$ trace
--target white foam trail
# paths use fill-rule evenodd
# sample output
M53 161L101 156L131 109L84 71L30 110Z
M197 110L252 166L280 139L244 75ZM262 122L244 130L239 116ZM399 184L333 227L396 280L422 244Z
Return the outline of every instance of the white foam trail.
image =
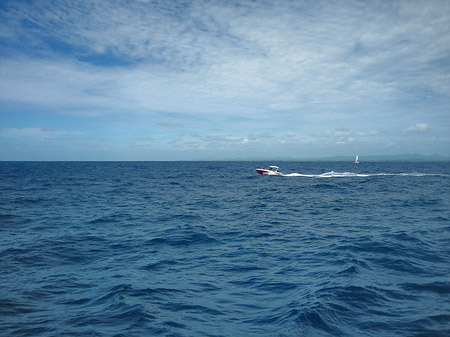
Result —
M441 174L437 174L415 173L381 173L367 174L348 172L339 172L331 171L326 173L318 174L305 174L297 173L283 174L283 176L288 177L300 177L323 178L331 178L354 177L364 177L385 176L411 176L415 177L430 176L444 176Z
M298 173L284 174L284 176L293 177L304 177L321 178L325 178L346 177L367 177L370 175L368 174L360 174L349 172L337 172L331 171L326 173L318 174L302 174Z

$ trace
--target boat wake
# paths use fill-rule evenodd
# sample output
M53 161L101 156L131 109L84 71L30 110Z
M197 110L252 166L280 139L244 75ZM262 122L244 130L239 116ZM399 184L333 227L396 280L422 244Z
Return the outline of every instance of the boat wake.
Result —
M331 171L326 173L318 174L305 174L297 173L283 174L283 176L288 177L302 177L321 178L325 178L360 177L366 177L387 176L411 176L418 177L434 175L441 175L439 174L413 173L372 173L374 174L368 173L363 173L343 172L339 172Z
M348 172L339 172L331 171L326 173L318 174L307 174L295 173L285 174L282 176L291 177L302 177L321 178L325 178L346 177L367 177L371 175L367 174L363 174Z

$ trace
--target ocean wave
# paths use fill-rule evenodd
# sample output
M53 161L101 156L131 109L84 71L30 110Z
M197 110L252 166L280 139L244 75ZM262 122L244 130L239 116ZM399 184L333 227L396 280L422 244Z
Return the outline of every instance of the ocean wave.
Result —
M14 186L1 199L0 252L0 330L6 336L250 336L448 336L450 331L449 234L449 164L373 163L356 166L342 163L285 163L291 171L300 166L306 174L295 173L291 178L265 179L254 173L255 162L141 163L10 163L0 181L0 186Z
M194 234L178 235L166 237L157 237L146 241L146 245L152 246L155 245L163 245L176 246L174 247L181 246L185 246L205 244L219 243L219 241L203 233L192 233Z

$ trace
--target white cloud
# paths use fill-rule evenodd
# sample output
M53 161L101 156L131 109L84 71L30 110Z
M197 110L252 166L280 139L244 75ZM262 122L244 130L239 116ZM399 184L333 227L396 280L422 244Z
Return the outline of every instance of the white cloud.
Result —
M224 106L236 113L271 110L286 110L306 107L308 102L320 102L321 106L335 107L341 104L360 104L392 99L409 95L410 88L419 85L443 92L448 88L448 82L441 72L431 68L430 62L445 54L442 46L450 45L450 37L442 31L450 6L409 5L404 3L381 6L375 3L363 8L350 2L317 7L313 4L281 3L275 7L242 1L239 7L229 3L194 1L179 8L174 4L161 5L135 2L60 2L53 4L42 1L34 8L32 4L22 4L9 14L9 21L31 41L40 39L39 32L72 46L80 60L88 61L91 54L103 54L132 63L133 67L106 68L83 64L67 57L64 61L23 59L16 62L6 61L2 67L7 76L2 81L2 90L10 93L3 96L36 104L45 103L69 107L75 110L96 110L106 113L128 105L132 110L209 111L225 112ZM19 26L22 19L35 24L33 31ZM440 42L428 46L428 41Z
M349 130L345 129L343 130L337 130L334 132L334 136L337 137L343 137L350 136L351 134Z
M256 134L241 135L233 134L187 135L182 135L168 142L172 148L186 150L193 150L197 149L210 151L223 150L231 150L235 148L239 150L251 148L254 149L280 146L281 145L298 143L300 140L295 133L289 132L285 134L270 132L262 132L264 133Z
M428 132L428 125L414 124L423 117L419 111L427 111L436 126L448 117L445 110L450 92L448 51L449 44L450 3L446 1L355 2L351 1L323 2L282 1L274 5L264 1L210 1L196 0L183 2L151 1L50 1L28 2L8 1L0 12L0 39L6 51L0 58L0 104L5 107L58 114L112 118L119 114L126 115L131 125L134 116L154 116L153 125L165 138L152 134L156 142L169 139L184 146L210 148L270 143L267 138L258 137L265 132L272 132L272 144L301 142L314 138L326 144L376 141L383 130L399 130L405 125L414 125L402 131L404 135ZM197 133L197 137L176 134L180 129ZM166 112L173 112L176 118L165 118ZM332 129L337 125L347 125L348 129Z
M408 127L408 128L402 130L402 133L405 135L417 134L424 133L428 132L429 130L430 129L428 124L424 123L417 123L416 125Z
M380 132L376 130L371 130L367 131L359 132L355 135L362 137L376 136L380 134Z
M0 130L0 137L15 138L45 139L53 139L58 138L64 136L75 136L84 135L85 133L83 132L56 130L49 128L35 128L32 127L28 128L8 128Z
M338 128L333 131L327 130L324 132L320 132L313 134L313 137L317 139L321 139L324 143L329 144L340 144L361 143L365 143L368 141L368 137L374 138L379 135L380 135L380 131L374 130L363 131L355 132L347 128Z

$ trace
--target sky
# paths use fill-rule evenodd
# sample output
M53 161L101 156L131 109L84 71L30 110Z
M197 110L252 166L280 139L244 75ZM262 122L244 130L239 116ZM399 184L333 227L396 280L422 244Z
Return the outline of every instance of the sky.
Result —
M130 0L67 0L49 1L1 0L0 5L0 160L209 160L283 158L297 159L342 156L392 155L410 153L450 156L450 0L369 1L335 0L210 1Z

